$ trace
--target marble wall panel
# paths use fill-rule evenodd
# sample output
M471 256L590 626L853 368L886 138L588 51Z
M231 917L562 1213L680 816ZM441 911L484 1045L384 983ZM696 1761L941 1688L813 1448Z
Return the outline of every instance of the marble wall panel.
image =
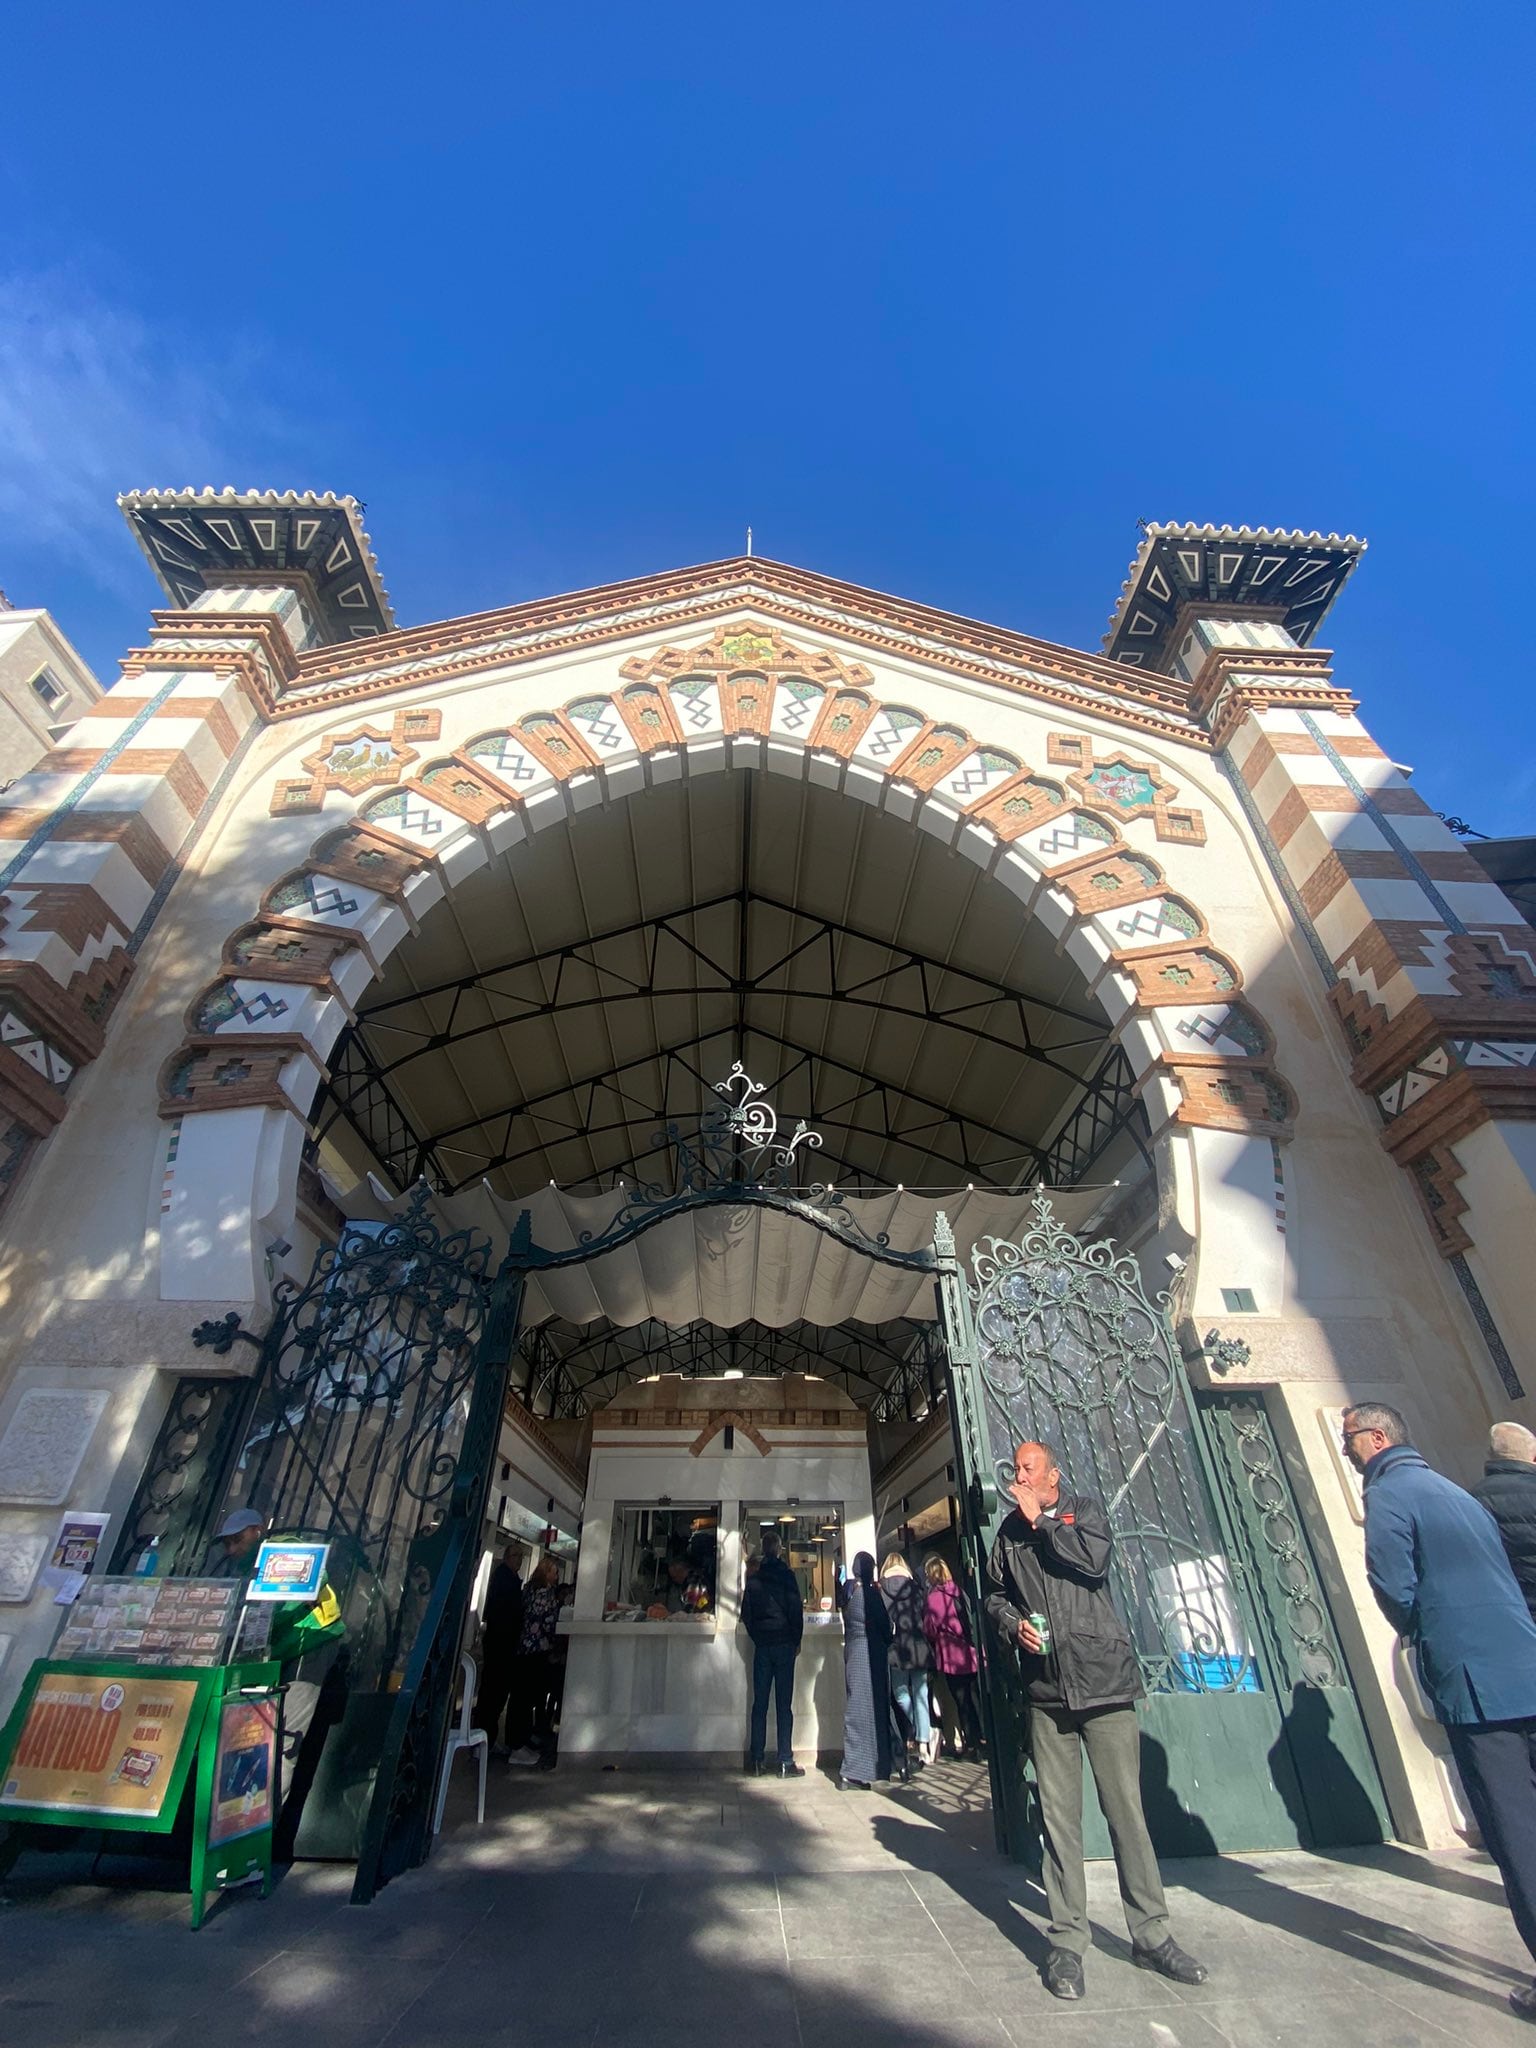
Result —
M107 1391L33 1387L22 1394L0 1438L0 1503L32 1506L59 1506L65 1503L92 1436L110 1398Z

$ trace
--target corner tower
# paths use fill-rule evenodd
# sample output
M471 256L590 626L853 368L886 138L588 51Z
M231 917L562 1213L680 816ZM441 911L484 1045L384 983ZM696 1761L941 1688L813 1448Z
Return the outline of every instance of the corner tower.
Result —
M1536 1157L1527 1127L1536 1117L1536 939L1527 923L1369 734L1314 639L1366 546L1353 536L1171 523L1147 527L1104 639L1111 659L1183 682L1330 992L1358 1084L1380 1115L1383 1145L1407 1173L1439 1252L1450 1264L1509 1401L1530 1391L1515 1361L1536 1332L1536 1278L1515 1245L1536 1231Z

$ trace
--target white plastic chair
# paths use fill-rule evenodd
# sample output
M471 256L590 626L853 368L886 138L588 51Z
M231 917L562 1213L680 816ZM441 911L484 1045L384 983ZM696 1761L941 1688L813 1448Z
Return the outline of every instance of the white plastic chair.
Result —
M478 1677L476 1661L466 1653L461 1656L463 1699L458 1727L450 1730L441 1769L433 1826L434 1835L441 1831L452 1764L457 1754L465 1750L478 1750L479 1780L477 1822L484 1823L489 1744L486 1730L472 1727L471 1722Z

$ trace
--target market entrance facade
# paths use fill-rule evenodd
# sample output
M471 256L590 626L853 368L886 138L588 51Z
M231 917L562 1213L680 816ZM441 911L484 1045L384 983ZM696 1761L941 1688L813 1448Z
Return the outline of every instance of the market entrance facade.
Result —
M1104 657L1080 655L753 560L397 633L347 501L147 497L126 507L175 604L129 663L95 760L38 791L10 862L12 987L41 1043L46 989L74 987L92 1014L67 1032L58 1000L15 1145L7 1225L14 1314L0 1427L0 1510L15 1538L13 1661L46 1651L51 1619L26 1564L52 1503L111 1507L120 1559L197 1544L208 1504L262 1485L285 1519L333 1525L360 1545L349 1800L365 1890L416 1858L472 1585L515 1457L572 1472L618 1395L669 1371L679 1337L699 1348L693 1379L750 1378L794 1330L869 1420L875 1536L944 1500L974 1591L1013 1437L1046 1433L1113 1506L1169 1820L1219 1849L1315 1838L1347 1782L1356 1824L1441 1841L1458 1825L1453 1788L1362 1586L1356 1499L1334 1448L1336 1408L1380 1391L1452 1462L1526 1396L1510 1356L1530 1275L1504 1255L1522 1096L1465 1040L1454 1071L1415 1037L1435 973L1458 984L1433 1016L1536 986L1525 927L1492 886L1471 882L1308 643L1358 544L1153 529ZM989 1685L996 1802L1008 1847L1027 1834L1005 1657ZM6 1429L49 1447L28 1493L4 1475ZM749 1171L756 1107L785 1157ZM792 1506L765 1471L742 1510Z
M357 1861L359 1900L423 1859L487 1513L499 1417L532 1426L508 1385L520 1352L549 1361L547 1345L514 1345L513 1319L563 1274L596 1293L626 1284L611 1268L648 1238L660 1272L697 1266L700 1238L756 1292L759 1271L814 1266L824 1304L885 1284L894 1305L934 1318L925 1358L943 1362L935 1412L954 1485L955 1560L974 1616L983 1611L985 1564L1017 1438L1047 1433L1104 1495L1116 1533L1115 1593L1131 1624L1148 1693L1144 1729L1154 1833L1166 1854L1381 1841L1388 1819L1357 1703L1279 1459L1243 1466L1251 1513L1219 1491L1207 1416L1189 1405L1167 1318L1145 1295L1135 1263L1103 1239L1088 1247L1057 1222L1051 1197L1012 1198L966 1190L953 1205L973 1245L964 1264L943 1209L920 1224L914 1250L892 1241L890 1198L844 1197L789 1181L806 1128L782 1134L761 1089L737 1070L715 1090L733 1103L670 1135L680 1184L584 1200L595 1222L562 1247L537 1244L523 1209L493 1282L481 1238L434 1228L424 1182L391 1220L346 1230L305 1291L283 1304L263 1350L242 1444L225 1473L162 1515L149 1482L129 1526L166 1546L165 1569L190 1568L229 1505L254 1506L271 1524L326 1539L350 1627L347 1688L300 1826L299 1851ZM842 1747L838 1577L856 1551L912 1547L880 1493L865 1418L820 1372L722 1370L691 1324L685 1374L657 1325L612 1365L602 1344L589 1386L619 1374L623 1391L589 1413L583 1538L574 1601L559 1627L570 1662L559 1739L562 1766L742 1765L750 1654L739 1628L742 1584L763 1529L773 1528L806 1588L807 1632L796 1691L805 1760L835 1763ZM1024 1859L1036 1850L1021 1695L1012 1650L978 1631L998 1847ZM862 1377L864 1326L845 1321L824 1354L798 1333L806 1358ZM905 1372L884 1383L882 1409L915 1406ZM1247 1402L1247 1442L1266 1428L1260 1403ZM204 1329L214 1347L233 1339L227 1322ZM994 1234L1013 1209L1017 1241ZM673 1603L663 1573L681 1559Z

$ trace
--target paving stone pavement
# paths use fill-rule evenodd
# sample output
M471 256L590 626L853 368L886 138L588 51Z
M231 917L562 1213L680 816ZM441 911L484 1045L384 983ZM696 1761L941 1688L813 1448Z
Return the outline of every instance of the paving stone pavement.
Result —
M432 1860L361 1910L347 1904L350 1869L299 1864L267 1900L232 1894L196 1936L187 1927L187 1900L144 1869L28 1854L8 1881L0 1914L0 2048L228 2048L245 2041L344 2048L654 2048L1011 2048L1325 2048L1418 2048L1536 2042L1505 2001L1531 1971L1486 1858L1388 1849L1339 1855L1259 1854L1165 1864L1176 1935L1212 1969L1207 1985L1183 1990L1131 1967L1111 1866L1090 1867L1095 1937L1084 2004L1060 2006L1039 1985L1044 1901L1026 1873L996 1857L984 1772L945 1764L890 1792L840 1794L825 1774L790 1783L679 1773L494 1772L485 1826L474 1824L470 1764L461 1762L444 1833Z

